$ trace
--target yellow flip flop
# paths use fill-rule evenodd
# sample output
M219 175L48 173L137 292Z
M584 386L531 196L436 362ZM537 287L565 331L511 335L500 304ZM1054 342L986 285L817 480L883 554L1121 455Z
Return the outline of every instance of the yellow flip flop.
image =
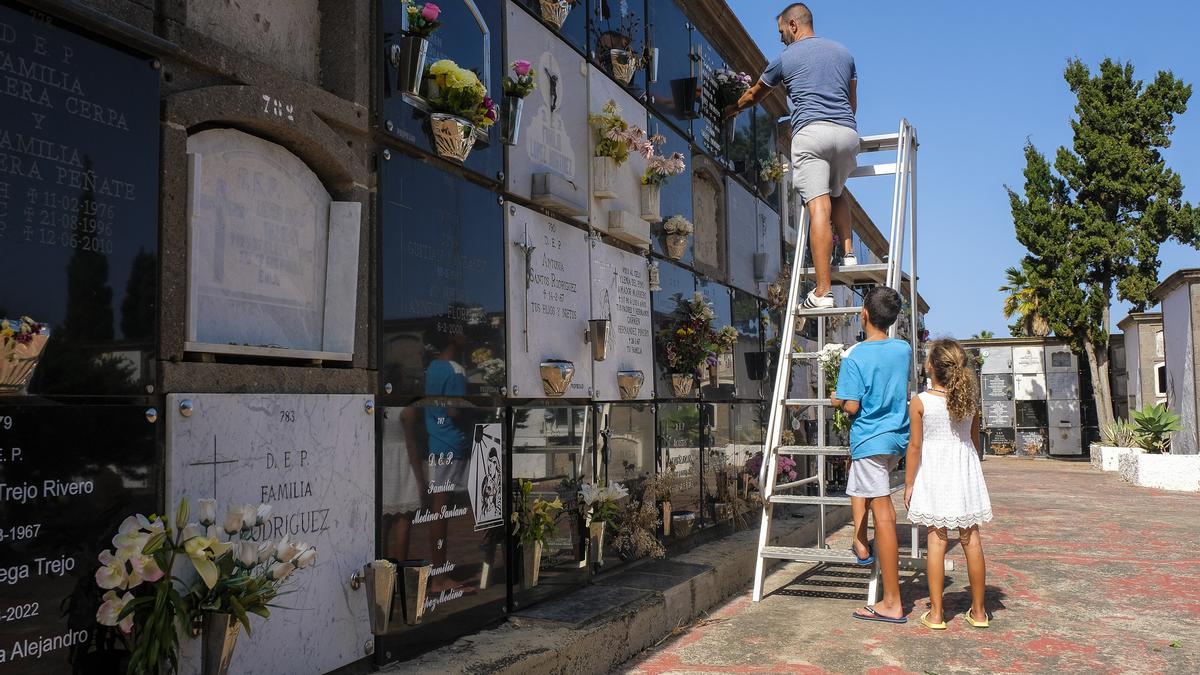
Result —
M921 616L920 621L927 628L934 630L947 630L947 624L943 621L939 623L933 623L928 620L931 611L927 611Z
M974 619L971 615L971 611L969 609L965 616L965 621L971 626L977 628L989 628L989 622L986 618L982 621L978 621Z

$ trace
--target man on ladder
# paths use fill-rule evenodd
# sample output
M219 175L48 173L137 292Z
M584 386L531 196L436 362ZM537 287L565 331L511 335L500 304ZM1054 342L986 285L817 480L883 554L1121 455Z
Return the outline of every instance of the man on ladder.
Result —
M809 214L811 251L817 279L816 286L805 299L803 306L809 309L834 307L830 268L833 249L832 231L835 227L843 250L842 267L857 263L852 246L852 226L848 199L843 197L844 185L855 167L860 142L855 119L857 104L857 74L853 57L842 44L814 35L812 13L804 3L793 3L777 16L779 34L785 48L768 66L758 81L725 114L730 117L762 100L779 83L786 84L791 114L791 153L793 181Z

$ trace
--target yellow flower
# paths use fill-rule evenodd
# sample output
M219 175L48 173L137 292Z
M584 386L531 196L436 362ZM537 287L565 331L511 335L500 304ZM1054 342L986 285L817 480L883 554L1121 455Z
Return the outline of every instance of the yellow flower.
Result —
M184 545L185 551L208 588L214 587L218 579L218 570L213 560L221 555L230 548L230 543L198 536L187 540Z
M436 62L430 66L430 73L435 76L447 74L454 70L458 69L457 65L453 60L443 59Z

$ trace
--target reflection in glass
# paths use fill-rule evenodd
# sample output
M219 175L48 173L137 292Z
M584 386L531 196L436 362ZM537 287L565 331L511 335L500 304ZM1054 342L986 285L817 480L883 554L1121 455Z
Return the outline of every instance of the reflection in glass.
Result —
M699 526L701 518L700 479L701 472L700 451L700 407L696 404L658 404L658 431L661 445L660 472L673 473L675 477L675 484L670 497L673 515L672 521L672 535L677 538L686 537L686 530Z
M699 113L699 64L691 58L691 33L688 20L675 0L656 0L648 3L649 17L647 29L648 48L658 49L657 80L649 84L652 106L655 111L682 129L690 131L691 122Z
M690 271L664 261L659 261L661 291L653 292L652 297L652 320L654 333L656 337L675 322L675 315L681 301L692 297L696 289L695 275ZM657 388L659 396L664 398L673 396L665 355L662 349L655 349L656 368L660 382Z
M738 330L739 340L733 351L736 380L736 393L739 398L762 398L770 384L765 380L767 359L762 349L760 315L760 303L755 297L746 292L735 289L731 292L731 305L732 325Z
M644 4L627 0L590 0L591 12L589 28L589 47L593 57L606 72L614 73L614 57L620 62L620 56L614 52L627 52L638 58L644 57L645 39ZM639 66L627 87L636 98L645 90L645 70Z
M697 290L702 293L711 305L715 314L713 329L718 330L727 325L733 325L732 309L730 288L714 281L704 278L697 280ZM715 387L709 377L703 384L703 393L706 398L714 400L724 400L732 398L735 394L735 369L733 353L725 353L718 356L717 381Z
M500 409L453 405L429 398L411 406L387 408L383 410L381 478L382 491L381 546L384 557L399 560L427 560L433 567L427 590L427 622L443 621L505 598L504 545L506 531L503 515L503 418ZM480 611L499 612L501 608L493 607Z
M630 485L655 471L655 419L650 405L640 404L604 404L600 414L605 423L602 429L608 431L607 439L602 435L602 456L605 461L608 480Z
M761 450L765 425L765 408L758 404L711 404L706 407L711 428L705 448L704 495L709 517L717 524L731 524L737 529L748 527L755 516L755 505L751 499L752 477L745 472L746 461Z

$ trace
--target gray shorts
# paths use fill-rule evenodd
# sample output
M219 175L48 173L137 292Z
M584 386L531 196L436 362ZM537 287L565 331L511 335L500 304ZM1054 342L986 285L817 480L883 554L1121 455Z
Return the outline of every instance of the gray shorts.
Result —
M852 460L847 481L846 495L856 497L881 497L890 495L890 475L898 466L900 455L875 455L856 460Z
M841 196L845 183L857 165L856 158L860 148L860 139L856 130L831 122L811 122L792 136L791 148L793 175L793 184L806 204L814 198L827 194L833 197Z

